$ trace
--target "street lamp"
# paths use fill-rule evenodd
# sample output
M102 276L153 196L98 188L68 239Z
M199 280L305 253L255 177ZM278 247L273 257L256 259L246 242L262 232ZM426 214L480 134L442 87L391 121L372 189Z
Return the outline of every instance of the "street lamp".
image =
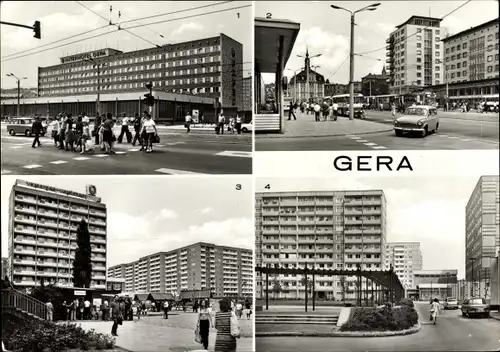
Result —
M306 68L305 66L306 72L306 95L308 103L310 99L309 82L309 71L310 67L309 63L312 58L320 57L322 55L321 53L313 55L314 56L309 56L308 51L307 49L306 54L306 56L297 55L298 57L305 58L306 60Z
M368 11L372 11L376 10L381 3L375 3L362 8L353 12L353 11L344 8L336 5L331 5L332 8L338 10L343 10L349 12L351 15L350 43L350 64L349 87L349 95L350 93L349 102L349 119L354 120L354 67L354 36L355 18L355 14L359 12Z
M94 65L92 66L97 69L97 95L96 108L97 114L101 115L99 114L101 113L100 108L100 68L106 65L105 63L97 63L94 59L90 58L86 59L83 60L87 62L88 62Z
M19 78L12 73L7 73L6 76L15 78L17 81L17 116L19 119L20 115L20 80L23 80L28 78L26 77Z
M436 59L436 63L442 64L444 66L445 72L445 76L446 94L446 102L448 101L449 97L449 92L448 77L448 73L447 66L442 60L438 59Z

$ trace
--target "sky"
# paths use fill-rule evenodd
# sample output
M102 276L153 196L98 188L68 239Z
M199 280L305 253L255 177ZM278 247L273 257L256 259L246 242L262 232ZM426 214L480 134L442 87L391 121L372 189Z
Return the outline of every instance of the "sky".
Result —
M350 14L345 11L331 9L332 4L354 11L374 3L363 1L318 1L298 2L257 1L255 7L255 17L265 17L269 12L274 19L285 19L300 23L301 27L290 58L286 67L285 75L292 77L293 71L304 67L304 60L296 55L305 55L307 44L310 55L322 54L322 56L312 59L310 64L322 66L315 70L334 83L348 84L349 78ZM385 41L398 24L403 23L413 15L429 16L441 18L466 2L464 1L382 1L377 10L357 13L355 19L355 54L382 48L383 49L362 57L355 56L354 81L360 81L362 77L370 73L380 74L386 61ZM494 0L487 1L473 0L441 21L441 27L446 27L451 35L485 22L498 18L498 1ZM267 84L274 82L273 74L266 74L262 76Z
M108 266L135 261L142 256L162 251L167 251L202 241L219 245L225 245L252 249L254 241L253 208L253 180L248 176L228 177L132 177L122 176L103 177L79 176L78 178L61 176L25 176L19 177L2 175L1 194L2 257L8 257L8 227L9 195L16 178L85 194L85 186L91 184L96 186L98 195L107 206L108 219L107 232L108 243L107 262ZM241 184L241 190L236 190L236 184Z
M383 190L386 198L387 206L386 210L387 222L387 242L403 241L410 242L420 242L423 259L423 270L444 269L458 269L458 277L464 277L465 271L465 208L469 198L482 173L481 169L464 175L458 172L453 176L439 176L385 177L358 177L334 176L326 178L256 178L256 192L309 191L334 190ZM265 189L268 184L270 189Z
M86 9L76 1L2 1L1 10L1 20L31 26L36 19L41 22L41 39L33 38L34 32L30 29L1 25L1 73L13 73L19 77L28 77L20 83L25 87L35 88L37 84L37 68L59 64L61 57L108 47L126 52L153 47L155 43L160 45L212 37L223 33L243 44L243 62L251 62L253 54L252 8L250 1L156 1L152 2L132 1L81 1L82 4L104 17L104 19ZM195 8L199 9L162 16L121 25L125 28L145 23L147 26L129 30L134 34L117 30L113 25L84 35L49 46L44 46L52 42L108 25L110 16L109 6L112 6L111 18L114 23ZM8 56L29 49L34 49L22 55L54 47L75 42L75 43L24 57L7 61ZM2 88L12 88L17 86L16 80L2 74L0 81ZM244 76L251 72L252 64L244 64ZM228 11L210 14L206 13L239 7L241 8ZM102 33L111 33L88 40L81 40ZM152 25L146 24L160 21L170 21ZM137 38L133 34L140 36L152 43ZM220 4L215 6L200 8L211 4ZM122 16L118 21L118 10ZM43 46L36 50L33 48Z

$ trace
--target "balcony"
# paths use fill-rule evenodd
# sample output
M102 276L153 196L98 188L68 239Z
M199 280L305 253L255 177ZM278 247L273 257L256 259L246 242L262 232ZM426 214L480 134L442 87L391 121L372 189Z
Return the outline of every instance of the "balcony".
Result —
M31 250L18 248L14 248L14 253L16 254L31 255L35 255L36 253L34 249Z
M395 60L391 57L390 57L386 59L386 63L390 63L394 61Z
M348 207L352 207L355 206L360 207L364 204L363 203L361 199L357 200L346 199L344 203L344 206ZM347 209L346 210L347 212Z
M37 264L35 264L39 267L56 267L59 265L55 262L37 262Z
M42 251L39 250L37 253L38 256L47 257L57 257L57 253L56 252Z
M347 244L359 244L363 243L363 239L361 238L357 239L346 237L345 238L344 242Z
M14 259L14 265L24 264L25 265L32 265L36 264L36 261L34 259L30 260L26 259Z
M364 222L360 219L354 219L356 220L350 219L345 219L344 221L345 225L362 225L363 223Z
M18 222L30 224L36 224L36 220L34 219L27 218L23 216L15 216L15 222Z
M36 204L36 198L27 196L17 195L15 198L16 201L30 203L32 204Z

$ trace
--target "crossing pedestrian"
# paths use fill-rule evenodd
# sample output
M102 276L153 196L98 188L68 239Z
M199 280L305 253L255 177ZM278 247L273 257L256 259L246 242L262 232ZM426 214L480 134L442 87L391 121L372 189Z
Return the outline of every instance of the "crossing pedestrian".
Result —
M191 132L190 131L190 127L192 122L192 118L189 112L188 111L185 117L185 128L187 129L187 133Z
M39 116L35 117L35 120L32 125L32 134L34 134L34 139L32 144L32 148L36 148L35 145L36 143L39 148L41 145L39 138L43 130L43 127L39 117L37 117Z
M153 142L158 135L156 127L154 120L152 120L151 116L148 112L146 115L145 121L144 119L141 135L144 131L145 132L145 136L146 152L150 154L153 150Z
M126 136L128 144L129 143L131 143L132 137L131 133L129 130L129 125L130 121L128 117L124 116L122 119L121 124L121 131L119 136L117 142L121 144L123 140L124 135Z
M317 103L315 104L314 104L313 108L315 116L315 122L319 122L320 120L320 116L321 106Z
M168 319L168 316L169 304L167 300L166 299L163 305L164 315L165 319Z
M237 111L236 120L236 129L238 134L241 134L242 119L238 112Z
M298 120L296 118L295 111L294 113L295 106L293 101L290 101L289 108L288 120L291 120L292 115L294 119L294 120Z
M224 116L222 111L221 111L218 116L218 127L219 133L223 135L224 134L225 122L225 116Z
M105 154L116 154L113 150L113 144L116 140L116 138L113 131L114 123L111 113L107 113L107 118L102 125L103 131L103 139L105 150Z
M140 135L142 125L142 121L139 115L139 114L136 113L133 121L134 135L132 142L132 144L134 147L138 141L142 146L142 142L141 133Z
M122 325L123 320L123 316L121 313L120 305L118 300L118 296L115 296L113 301L111 305L111 312L113 323L111 331L112 336L118 336L117 332L118 326L118 325Z

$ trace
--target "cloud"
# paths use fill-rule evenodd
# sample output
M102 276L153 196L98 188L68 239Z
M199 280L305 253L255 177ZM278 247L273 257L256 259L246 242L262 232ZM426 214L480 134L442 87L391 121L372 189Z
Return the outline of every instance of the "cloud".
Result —
M204 28L201 24L194 22L190 22L188 23L183 23L179 28L175 30L171 33L171 37L178 37L187 32L200 32L204 30Z
M211 207L207 207L200 210L201 215L202 214L208 214L213 212L215 210Z
M137 234L140 233L146 235L150 233L151 226L149 220L148 222L148 217L142 216L140 217L118 212L112 212L108 214L107 230L108 238L111 240L115 240L137 238Z
M392 23L377 22L376 24L375 22L375 27L377 30L383 34L388 34L392 32L395 28L395 25Z
M453 16L448 16L442 21L440 25L442 28L446 28L448 30L448 34L451 35L455 34L466 29L466 26L464 25L464 21Z
M173 210L169 209L161 209L160 212L156 218L156 220L167 219L177 219L179 216L179 214Z

